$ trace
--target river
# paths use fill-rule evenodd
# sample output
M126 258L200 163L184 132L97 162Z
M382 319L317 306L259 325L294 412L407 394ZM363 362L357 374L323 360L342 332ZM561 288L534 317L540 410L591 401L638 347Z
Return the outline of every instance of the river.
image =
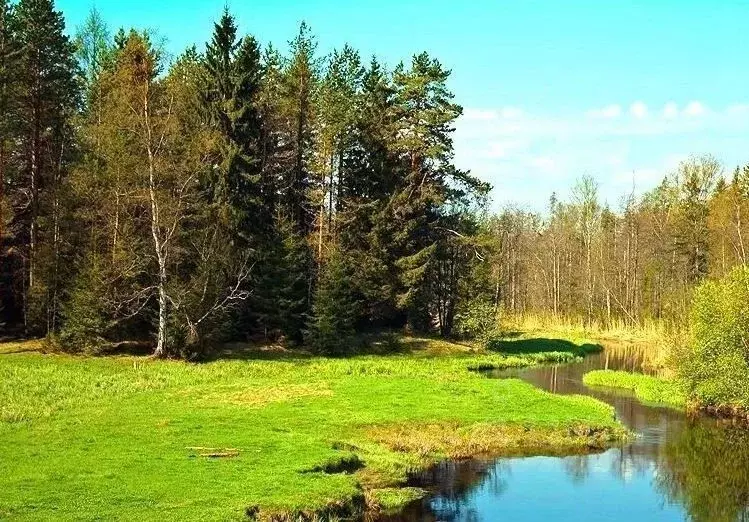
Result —
M431 493L427 497L410 505L401 514L384 519L390 522L441 521L449 522L500 521L575 521L640 522L657 521L733 522L749 520L749 431L725 421L704 417L690 419L681 411L641 403L628 393L611 389L592 389L582 385L582 375L588 371L602 368L643 371L644 361L642 350L624 347L589 356L577 363L488 373L492 378L519 378L554 393L588 395L613 405L618 419L638 435L633 441L597 454L556 457L542 456L445 462L412 478L412 485L423 487Z

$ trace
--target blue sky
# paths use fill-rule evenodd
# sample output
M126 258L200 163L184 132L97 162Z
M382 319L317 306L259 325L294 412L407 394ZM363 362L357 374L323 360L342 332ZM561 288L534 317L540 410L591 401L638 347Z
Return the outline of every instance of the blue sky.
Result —
M349 42L366 56L376 54L391 65L425 49L453 71L451 86L465 110L456 131L456 163L495 185L493 198L496 208L511 202L543 209L552 191L565 197L577 177L588 173L599 181L602 198L615 207L621 195L635 187L638 192L651 188L689 154L712 153L730 169L749 158L749 1L728 0L634 1L443 1L437 0L357 2L337 0L232 0L228 4L239 20L241 30L254 34L261 42L284 46L304 19L318 35L321 53ZM193 43L203 46L225 2L200 0L100 0L95 4L112 28L133 26L152 28L168 40L168 47L174 54ZM56 0L72 32L94 4L89 0Z

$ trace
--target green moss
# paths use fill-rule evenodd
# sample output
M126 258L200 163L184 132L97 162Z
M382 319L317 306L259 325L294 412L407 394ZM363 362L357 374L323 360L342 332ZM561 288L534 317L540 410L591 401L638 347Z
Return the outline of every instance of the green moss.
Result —
M608 370L597 370L584 374L583 383L589 386L602 386L632 390L637 398L645 402L658 403L679 408L686 406L686 396L683 390L676 381L663 379L642 374Z
M518 380L488 379L468 368L524 366L542 360L549 355L502 355L459 345L433 347L425 339L399 354L341 359L317 358L285 352L242 352L242 358L199 364L131 357L90 358L32 353L0 355L0 457L0 514L13 519L223 520L244 518L249 513L264 518L328 513L340 517L363 510L367 492L398 486L408 472L456 452L507 451L541 433L541 445L593 444L620 435L610 407L588 398L550 395ZM461 437L453 439L433 430L420 430L431 437L429 444L403 450L388 443L387 434L402 428L414 432L425 426L446 426ZM388 492L382 505L396 502Z

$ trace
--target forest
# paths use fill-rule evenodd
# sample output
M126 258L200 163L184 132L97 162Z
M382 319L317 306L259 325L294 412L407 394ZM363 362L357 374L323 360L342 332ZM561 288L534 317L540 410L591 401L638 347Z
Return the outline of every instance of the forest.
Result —
M478 227L478 210L490 187L451 165L453 124L462 112L446 85L450 72L425 52L389 71L375 59L366 62L348 45L326 57L317 56L315 38L304 23L290 43L288 57L239 33L234 18L225 11L204 51L192 48L170 61L154 36L133 29L112 34L95 10L72 41L65 36L63 19L48 2L25 2L4 11L2 172L3 178L3 322L29 335L48 336L70 350L95 350L130 342L148 342L156 355L196 355L218 341L253 338L311 343L328 352L340 351L356 329L406 326L420 332L435 328L450 336L464 280L477 258L472 240Z
M749 479L741 466L713 469L712 444L747 458L736 446L746 432L726 432L715 416L749 421L749 244L749 165L725 165L711 154L687 157L652 190L623 193L618 201L603 201L596 176L583 172L565 194L550 194L544 211L506 203L488 182L455 165L453 138L463 112L451 89L451 69L426 51L391 65L345 44L322 54L312 28L302 21L282 49L256 39L226 7L204 41L174 56L156 31L111 27L94 7L79 27L69 28L52 0L0 0L0 436L6 443L0 450L0 518L345 520L388 514L437 496L430 488L412 486L414 472L476 457L570 456L589 463L593 452L620 462L636 462L639 474L658 466L658 497L683 506L693 520L733 520L749 511ZM627 390L652 417L674 428L643 451L633 433L643 427L621 413L622 395L602 396L603 389ZM731 490L706 507L700 498L716 498L714 476L724 477ZM685 410L702 420L687 424Z
M476 336L493 327L497 315L530 313L636 326L652 321L682 324L695 286L706 277L721 276L747 260L744 242L749 185L749 168L726 172L714 157L691 157L651 192L625 194L614 208L600 202L595 179L584 174L564 197L550 193L548 210L540 213L513 207L491 213L488 184L453 166L452 133L462 111L448 88L450 71L424 52L390 70L375 58L366 59L348 45L321 57L311 30L303 22L285 55L240 32L230 12L224 12L205 46L169 58L158 36L133 29L112 32L95 9L71 39L65 35L63 18L50 2L21 2L12 9L4 3L0 63L2 130L0 144L2 325L26 336L45 336L65 350L96 351L136 343L153 346L155 355L197 357L223 341L250 339L312 345L325 354L351 350L354 333L389 328L450 336Z

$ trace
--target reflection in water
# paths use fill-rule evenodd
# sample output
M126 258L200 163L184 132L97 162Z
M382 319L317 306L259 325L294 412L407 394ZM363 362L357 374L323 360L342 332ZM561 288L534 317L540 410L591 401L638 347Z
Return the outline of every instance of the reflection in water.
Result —
M683 504L695 522L728 522L749 520L749 430L735 427L717 427L698 423L690 428L681 431L665 444L663 454L664 462L657 480L658 487L669 497Z
M632 348L620 348L591 356L579 363L491 373L496 378L519 378L554 393L590 395L614 406L619 419L639 436L631 443L599 454L562 457L529 457L442 464L413 478L414 482L432 492L429 498L415 503L398 516L382 519L392 521L569 520L646 521L749 522L749 433L746 429L708 418L687 419L683 413L669 408L641 404L629 393L617 390L587 388L582 383L583 373L601 368L643 371L647 364L642 351Z

